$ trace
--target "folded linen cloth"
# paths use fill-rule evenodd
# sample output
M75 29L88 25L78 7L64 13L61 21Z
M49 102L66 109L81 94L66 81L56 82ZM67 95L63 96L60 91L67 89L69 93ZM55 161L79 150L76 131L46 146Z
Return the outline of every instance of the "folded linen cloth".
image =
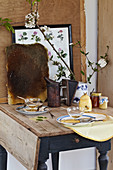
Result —
M90 123L83 126L79 126L63 125L66 127L71 129L78 134L79 134L79 135L92 140L101 142L106 141L112 138L113 136L113 117L111 116L107 116L106 114L106 119L103 121L95 121Z

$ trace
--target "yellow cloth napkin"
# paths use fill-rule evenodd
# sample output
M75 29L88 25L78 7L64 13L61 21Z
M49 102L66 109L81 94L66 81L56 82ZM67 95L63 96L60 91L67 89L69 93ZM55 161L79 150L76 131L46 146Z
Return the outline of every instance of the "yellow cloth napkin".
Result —
M108 140L113 137L113 117L111 116L107 116L105 120L103 121L94 122L87 124L83 126L77 126L63 125L66 127L71 129L75 132L81 136L85 137L86 138L96 141L100 141L100 142Z

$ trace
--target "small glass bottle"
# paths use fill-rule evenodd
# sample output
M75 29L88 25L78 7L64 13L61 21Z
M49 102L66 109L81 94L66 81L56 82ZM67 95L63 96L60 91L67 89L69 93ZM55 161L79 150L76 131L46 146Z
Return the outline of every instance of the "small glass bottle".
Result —
M94 108L99 107L99 101L101 94L102 93L97 92L93 92L91 95L92 107Z
M108 97L102 96L101 95L99 102L99 108L102 109L107 109L108 101Z

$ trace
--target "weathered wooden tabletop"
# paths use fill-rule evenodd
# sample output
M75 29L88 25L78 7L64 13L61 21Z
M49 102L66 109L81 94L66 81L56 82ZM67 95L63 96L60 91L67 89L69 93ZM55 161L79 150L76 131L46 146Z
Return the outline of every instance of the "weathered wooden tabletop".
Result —
M10 117L16 121L29 130L39 137L50 136L62 135L67 134L74 133L73 131L62 126L61 124L57 123L56 119L60 116L68 114L67 113L65 107L51 108L51 112L54 116L53 119L49 113L40 114L42 115L40 116L46 116L47 118L47 120L35 122L35 121L28 118L35 117L37 116L30 116L21 114L16 111L16 108L20 106L16 105L12 105L4 104L0 104L0 110L2 111Z
M29 170L37 170L38 164L38 158L40 146L40 138L43 137L57 136L61 135L73 134L74 132L60 124L56 121L57 118L63 115L67 115L67 111L66 110L67 106L63 106L55 108L50 108L51 110L51 114L55 116L53 118L49 113L45 113L42 115L47 117L47 119L46 120L37 122L29 118L34 117L36 116L28 116L17 112L16 109L19 105L0 104L0 145L2 146L8 151L18 160ZM103 113L113 116L113 108L109 107L107 110L93 109L94 112Z
M73 131L67 128L63 127L63 125L59 124L56 120L59 116L66 115L67 115L67 111L66 110L67 106L63 106L54 108L49 108L51 109L51 113L54 115L53 119L49 113L45 113L41 115L48 117L47 118L47 120L41 121L37 121L37 122L28 118L32 117L36 117L37 116L32 116L24 115L20 113L17 112L16 109L19 106L17 105L12 105L4 104L0 104L0 110L2 111L10 117L15 120L23 126L32 132L39 137L51 136L62 135L73 133L74 133ZM108 108L107 110L102 110L98 108L92 110L95 112L102 113L104 113L113 116L113 108L109 107Z

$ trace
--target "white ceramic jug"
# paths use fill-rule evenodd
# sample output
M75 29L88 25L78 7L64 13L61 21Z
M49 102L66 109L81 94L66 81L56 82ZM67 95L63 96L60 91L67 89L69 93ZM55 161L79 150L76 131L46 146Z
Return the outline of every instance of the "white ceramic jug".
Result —
M88 88L87 83L81 82L79 82L78 85L74 98L73 102L75 103L79 103L79 101L82 95L83 96L86 92L88 95Z

